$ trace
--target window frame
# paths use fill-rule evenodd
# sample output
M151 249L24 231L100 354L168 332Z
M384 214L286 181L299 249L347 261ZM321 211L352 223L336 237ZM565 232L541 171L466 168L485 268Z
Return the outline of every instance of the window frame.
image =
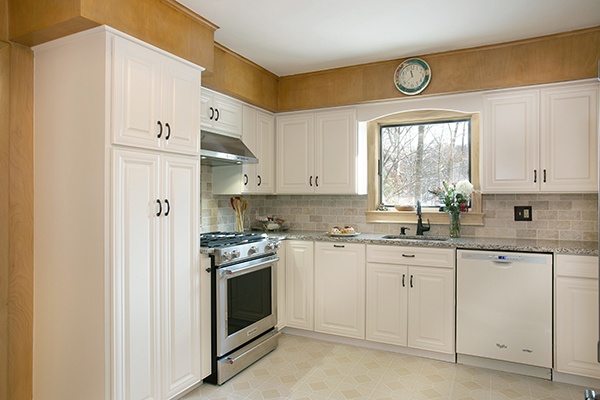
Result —
M480 180L480 112L465 112L450 110L427 109L406 111L384 116L367 122L367 202L366 219L368 223L416 223L415 211L398 211L391 207L384 211L379 211L378 207L380 203L380 177L379 168L380 146L380 132L381 126L426 123L469 119L471 132L470 143L471 182L477 192L472 198L470 210L461 217L461 224L466 225L472 225L483 226L483 214L481 209ZM449 218L446 212L424 207L422 213L423 219L429 219L431 224L449 224Z

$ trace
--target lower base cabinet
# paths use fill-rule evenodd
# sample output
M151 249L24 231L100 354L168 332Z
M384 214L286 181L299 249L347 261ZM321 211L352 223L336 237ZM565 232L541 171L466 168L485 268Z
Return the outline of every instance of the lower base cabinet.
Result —
M555 288L555 371L585 377L600 379L600 365L597 361L598 322L598 258L590 256L566 255L557 255L555 262L556 267Z
M315 331L361 339L365 339L365 244L358 244L331 242L315 242Z
M285 240L286 287L286 326L299 329L314 330L314 245L312 241Z
M454 309L454 250L425 248L369 245L367 249L366 289L366 340L411 347L417 349L453 354L455 350L454 343L455 320Z

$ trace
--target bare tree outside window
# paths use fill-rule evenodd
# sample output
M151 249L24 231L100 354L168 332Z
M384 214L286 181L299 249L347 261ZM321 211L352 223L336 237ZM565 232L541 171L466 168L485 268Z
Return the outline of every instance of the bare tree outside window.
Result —
M439 207L438 198L428 191L441 186L443 181L456 182L465 179L470 180L470 120L398 125L382 126L380 130L380 153L381 170L380 199L386 205L415 205L417 200L421 200L422 205L426 207Z

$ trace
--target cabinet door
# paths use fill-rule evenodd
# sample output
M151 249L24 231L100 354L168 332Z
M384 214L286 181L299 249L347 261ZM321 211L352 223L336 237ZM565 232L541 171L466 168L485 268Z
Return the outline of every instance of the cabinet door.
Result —
M286 314L287 316L286 304L286 247L283 242L278 252L279 260L277 264L276 274L277 286L277 328L280 330L284 328L287 324Z
M542 106L541 129L542 134L541 149L542 191L557 192L598 192L598 84L588 84L583 86L573 86L562 88L541 90Z
M163 160L163 193L165 206L162 219L162 236L161 240L162 260L161 275L163 316L161 320L163 357L162 366L163 388L166 398L170 398L197 383L201 380L200 284L199 247L199 161L197 157L175 156L165 156Z
M241 103L229 98L216 94L213 97L213 106L215 110L214 126L219 132L233 136L241 137L242 133L242 107Z
M600 379L600 365L597 361L598 321L598 280L574 277L556 277L556 371Z
M315 245L315 330L320 332L331 333L354 338L365 339L365 245L361 244L337 243L317 243Z
M283 116L277 118L277 128L276 132L277 138L277 193L313 193L315 185L313 171L314 161L314 148L313 125L314 123L312 114L301 114L303 115Z
M314 145L315 159L314 172L315 176L315 193L329 194L350 193L356 193L357 130L356 115L355 110L337 110L333 111L319 112L315 114L315 141Z
M161 399L161 382L158 376L162 363L160 348L160 295L159 250L157 246L159 242L159 222L161 217L157 217L159 193L159 156L136 151L114 150L113 155L113 236L112 240L113 254L113 303L114 324L113 328L114 352L114 367L113 376L115 399L122 400Z
M307 241L285 241L286 247L285 257L286 263L286 292L287 326L297 328L312 330L314 329L314 257L313 242Z
M238 137L242 137L242 104L233 99L227 97L202 87L201 92L201 127L217 133Z
M114 38L113 72L113 88L112 114L113 126L112 139L114 143L158 150L161 146L161 140L158 136L160 129L159 123L160 91L161 55L149 49L121 38Z
M539 167L539 91L533 90L514 93L489 95L484 97L483 118L484 122L482 140L482 193L500 193L504 192L517 193L538 191L541 177Z
M256 193L276 193L275 182L275 134L274 117L266 113L258 111L257 115L256 128L256 146L257 154L254 154L258 157L259 162L256 166Z
M162 103L161 120L164 125L162 143L165 150L181 153L195 155L199 154L200 146L200 87L201 71L193 67L178 61L165 58L163 64L161 99Z
M244 164L242 170L243 174L242 189L242 193L275 193L275 134L274 117L270 114L259 111L255 108L244 106L243 111L243 132L242 139L244 143L253 153L259 160L258 164Z
M455 311L454 300L454 269L420 267L410 266L409 270L408 331L408 346L410 347L450 354L454 353Z
M403 265L379 263L367 263L366 314L366 339L379 342L407 346L407 326L408 292L407 288L408 278L408 268Z

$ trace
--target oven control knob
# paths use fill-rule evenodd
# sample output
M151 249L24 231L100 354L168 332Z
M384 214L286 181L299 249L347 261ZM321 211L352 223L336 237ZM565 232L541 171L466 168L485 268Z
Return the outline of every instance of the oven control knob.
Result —
M226 261L230 261L232 258L232 254L229 252L223 252L222 254L222 258Z
M239 258L240 256L240 252L237 250L232 250L231 253L231 259Z
M253 246L248 249L248 256L250 256L254 254L258 253L259 249L257 248L259 247Z
M265 247L265 252L271 252L275 250L275 243L273 242L269 242Z

